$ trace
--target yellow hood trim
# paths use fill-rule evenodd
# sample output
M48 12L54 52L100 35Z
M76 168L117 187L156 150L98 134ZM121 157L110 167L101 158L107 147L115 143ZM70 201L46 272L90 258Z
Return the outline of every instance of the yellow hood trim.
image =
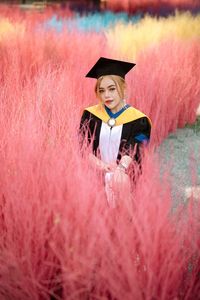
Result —
M116 118L116 126L119 125L125 124L143 117L147 117L151 125L151 122L149 118L144 114L140 111L136 109L133 107L128 107L125 111L120 114L121 115ZM110 118L105 109L102 105L98 104L93 106L92 106L85 109L86 110L94 115L100 119L104 122L107 123Z

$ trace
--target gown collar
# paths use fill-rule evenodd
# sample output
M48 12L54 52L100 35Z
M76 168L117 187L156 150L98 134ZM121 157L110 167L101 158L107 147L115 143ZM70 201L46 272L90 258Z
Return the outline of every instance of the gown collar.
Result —
M122 109L116 113L112 113L112 112L108 107L104 106L106 111L110 118L114 118L115 119L119 116L129 107L131 106L128 104L127 104L123 107L122 108Z

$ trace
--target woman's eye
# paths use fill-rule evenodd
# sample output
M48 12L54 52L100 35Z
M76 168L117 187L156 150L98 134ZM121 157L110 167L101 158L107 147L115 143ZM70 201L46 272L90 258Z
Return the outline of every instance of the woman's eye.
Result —
M100 95L102 92L103 94L103 90L99 90Z
M115 90L115 88L111 88L108 90L113 91Z

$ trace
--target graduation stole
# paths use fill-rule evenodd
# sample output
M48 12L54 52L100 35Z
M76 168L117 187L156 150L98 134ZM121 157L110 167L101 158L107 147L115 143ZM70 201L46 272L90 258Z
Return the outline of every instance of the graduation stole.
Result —
M138 110L133 107L129 107L124 111L115 119L116 121L115 126L125 124L143 117L147 117L151 125L151 122L149 118L144 114ZM98 104L93 106L92 106L85 109L86 110L94 115L100 119L104 122L107 123L110 118L102 104Z

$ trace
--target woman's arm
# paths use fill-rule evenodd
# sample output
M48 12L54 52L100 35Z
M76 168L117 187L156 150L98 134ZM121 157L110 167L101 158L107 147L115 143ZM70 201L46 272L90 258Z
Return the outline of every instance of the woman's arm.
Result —
M121 158L121 159L118 165L123 171L124 168L124 170L128 169L128 168L132 161L132 158L128 155L123 155Z
M105 163L94 155L95 154L90 153L89 156L89 161L92 167L96 167L98 169L102 171L109 172L113 170L113 167L110 165L106 163Z
M137 121L133 123L132 130L130 137L126 143L124 149L124 154L121 159L120 161L122 164L126 164L129 166L132 161L133 160L139 164L141 163L143 147L149 143L151 130L151 125L149 119L146 117L144 117L137 120ZM132 157L132 159L128 159L127 156Z
M151 125L148 118L146 117L139 119L137 122L133 123L133 126L131 134L129 140L125 143L124 148L123 154L120 160L116 169L116 178L120 173L118 172L122 172L121 173L124 178L123 172L125 175L127 168L128 170L129 166L135 162L140 165L141 164L142 152L142 148L149 142L151 129Z
M134 163L134 162L140 165L141 165L142 151L143 146L149 142L151 129L151 125L147 117L143 118L142 118L135 124L134 124L129 140L125 143L124 148L123 154L114 172L113 179L114 185L117 187L123 188L124 186L124 190L128 190L128 186L130 185L130 179L126 172L130 165Z
M84 109L81 119L79 129L79 137L80 145L82 148L85 137L86 139L86 134L89 134L89 125L90 119L91 117L89 112L85 110Z
M92 128L95 127L91 124L92 118L91 113L85 110L82 115L79 129L80 139L80 145L82 148L85 139L87 139L88 146L90 144L94 137L93 136L93 132ZM98 169L99 170L107 172L113 170L113 167L108 164L105 163L98 158L92 153L90 153L89 156L89 162L91 166Z

